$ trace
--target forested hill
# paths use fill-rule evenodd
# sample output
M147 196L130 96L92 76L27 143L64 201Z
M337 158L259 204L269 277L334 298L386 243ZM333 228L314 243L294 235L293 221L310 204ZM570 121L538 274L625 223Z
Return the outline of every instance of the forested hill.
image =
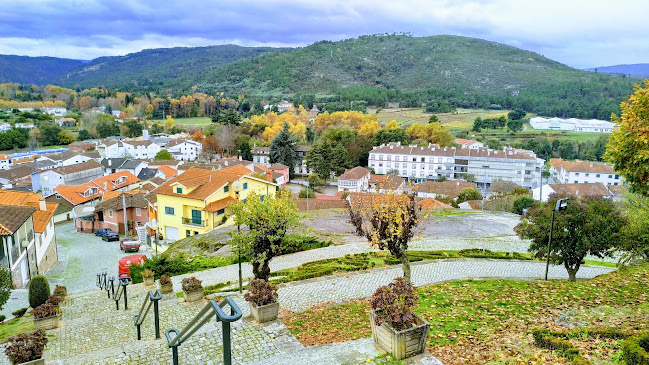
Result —
M40 85L48 83L55 77L66 71L82 64L84 61L60 58L48 57L34 57L10 55L0 55L0 83L10 82L24 84L35 84Z
M636 77L640 77L649 78L649 63L644 63L642 64L628 64L620 65L606 66L595 68L588 69L585 71L591 71L612 74L620 74L632 76Z
M123 56L97 58L77 68L70 70L50 82L71 87L89 88L104 85L110 88L133 91L157 91L171 88L188 90L206 75L220 68L224 65L238 60L250 58L272 51L282 51L282 49L266 47L244 47L233 45L221 45L204 47L185 47L154 49L149 49Z

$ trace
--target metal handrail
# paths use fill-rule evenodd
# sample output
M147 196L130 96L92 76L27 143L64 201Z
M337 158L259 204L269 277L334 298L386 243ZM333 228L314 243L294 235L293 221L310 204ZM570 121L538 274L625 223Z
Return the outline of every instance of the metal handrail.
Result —
M133 317L135 327L137 328L137 339L140 340L141 338L141 326L147 315L152 303L154 306L154 316L155 338L158 339L160 338L159 322L159 312L158 301L162 298L162 294L159 288L155 292L151 290L147 294L138 314Z
M223 338L223 356L225 365L231 365L231 348L230 323L239 320L242 316L242 311L230 297L226 297L220 304L212 300L180 331L174 328L167 330L165 334L169 347L172 348L173 364L178 365L178 347L188 339L216 314L217 322L222 322ZM230 315L226 315L222 308L228 305L230 306ZM170 333L174 334L173 339Z
M100 288L100 290L102 290L106 287L107 281L107 273L105 272L100 272L102 273L97 273L97 275L96 286Z
M116 310L119 310L119 302L123 294L124 298L124 309L126 310L128 309L127 294L126 287L130 282L130 278L120 278L119 281L119 287L116 293L114 293L113 297L115 301L116 305Z

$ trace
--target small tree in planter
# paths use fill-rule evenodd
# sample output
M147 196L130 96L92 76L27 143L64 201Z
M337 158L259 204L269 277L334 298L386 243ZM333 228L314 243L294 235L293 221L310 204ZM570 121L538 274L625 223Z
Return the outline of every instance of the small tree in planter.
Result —
M172 293L173 291L173 286L172 281L169 275L164 274L160 277L159 281L160 287L161 292L164 294Z
M146 269L141 272L141 273L144 283L144 285L149 286L154 285L154 273L153 271L149 269Z
M68 287L64 286L57 285L54 290L53 293L53 294L59 298L59 299L64 300L66 295L67 295L67 288Z
M28 300L31 307L35 308L45 303L50 295L50 289L49 284L46 278L41 275L37 275L32 278L29 283L28 288Z
M370 320L374 342L383 349L391 353L398 360L416 355L424 351L430 325L420 317L413 312L419 298L412 285L403 278L399 277L389 284L378 288L371 298Z
M5 349L5 353L13 364L44 364L44 359L41 358L45 347L48 341L45 331L41 330L38 330L33 332L20 334L9 339L9 344Z
M249 292L244 295L245 300L249 302L252 315L259 323L263 323L277 319L279 304L277 301L278 296L276 287L265 280L255 279L249 283Z
M57 315L58 315L56 308L50 304L43 304L33 309L34 323L35 328L44 330L53 329L57 327L58 321Z
M182 288L184 296L186 302L191 302L196 301L203 298L204 296L203 288L201 284L203 282L194 277L191 277L182 279Z
M48 299L45 304L47 304L53 306L58 315L59 314L61 313L60 306L61 299L58 297L54 295L50 295L50 296Z

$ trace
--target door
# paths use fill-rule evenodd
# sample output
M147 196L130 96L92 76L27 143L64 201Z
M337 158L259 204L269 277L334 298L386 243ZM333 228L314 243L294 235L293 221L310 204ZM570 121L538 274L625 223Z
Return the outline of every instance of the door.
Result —
M170 241L174 241L178 240L178 229L179 228L166 226L166 240Z
M192 223L197 225L201 225L201 211L199 210L192 210Z

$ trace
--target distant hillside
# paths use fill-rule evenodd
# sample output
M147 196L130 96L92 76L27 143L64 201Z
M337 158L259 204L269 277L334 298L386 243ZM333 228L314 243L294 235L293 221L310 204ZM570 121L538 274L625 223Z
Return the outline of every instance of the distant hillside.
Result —
M585 70L595 72L611 74L619 74L628 75L634 77L649 77L649 63L645 63L641 64L626 64L620 65L606 66L588 69Z
M272 51L281 51L282 49L266 47L243 47L232 45L222 45L205 47L183 47L160 49L149 49L123 56L98 58L76 68L66 72L53 82L66 86L87 88L104 85L110 88L118 88L124 90L154 91L169 88L181 88L188 89L204 75L218 69L224 65L238 60L250 58Z
M34 84L41 85L49 83L54 77L68 70L83 64L84 61L50 57L33 57L9 55L0 55L0 83L5 83L10 82L24 84Z

